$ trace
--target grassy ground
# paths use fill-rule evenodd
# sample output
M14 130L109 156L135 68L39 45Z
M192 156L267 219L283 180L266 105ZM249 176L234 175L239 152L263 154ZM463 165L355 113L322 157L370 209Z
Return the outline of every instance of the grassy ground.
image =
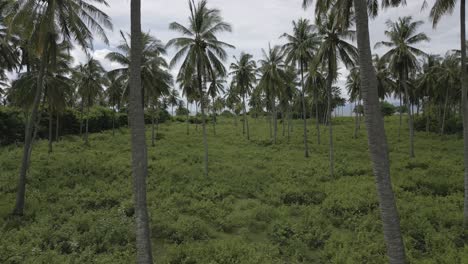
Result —
M203 176L203 150L201 142L201 127L190 126L190 135L186 136L186 124L174 122L161 125L157 147L149 147L148 205L150 209L153 250L157 263L225 264L240 263L386 263L385 251L373 176L369 159L364 124L357 140L352 138L354 122L351 118L335 118L336 177L329 177L327 129L322 128L322 144L317 146L315 130L311 122L309 130L310 158L304 159L300 121L295 121L291 141L287 142L279 125L279 141L276 146L270 142L266 119L250 120L252 141L243 138L241 125L236 129L232 119L220 119L215 137L209 125L209 177ZM129 130L121 130L113 138L110 132L91 135L91 147L85 147L77 136L67 136L55 146L54 153L48 156L46 140L35 145L28 181L26 215L20 219L9 217L15 198L16 181L22 148L11 146L0 149L0 263L132 263L134 259L134 242ZM406 126L400 143L397 137L398 119L387 119L386 125L390 147L391 169L409 263L468 263L468 249L461 236L463 195L462 140L455 135L442 139L434 134L416 133L416 159L409 160Z

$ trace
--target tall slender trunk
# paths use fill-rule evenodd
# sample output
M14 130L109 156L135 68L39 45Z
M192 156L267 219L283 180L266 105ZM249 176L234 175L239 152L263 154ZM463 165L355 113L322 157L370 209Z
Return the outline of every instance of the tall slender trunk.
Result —
M85 131L85 145L89 145L89 137L88 139L89 135L89 111L90 107L89 105L89 101L88 101L86 114Z
M49 114L49 119L48 117L49 124L48 131L49 129L48 136L49 137L48 144L48 152L49 154L52 153L53 149L53 142L52 144L53 136L53 116L51 107L49 101L49 110L48 108Z
M446 91L445 100L443 112L442 118L442 122L440 130L440 135L443 136L444 134L445 126L446 114L448 106L449 93L449 89L447 86Z
M244 128L243 128L244 133L243 131L244 135L246 130L247 134L247 139L250 140L249 126L247 116L246 106L246 102L245 98L246 96L244 92L243 97L243 108Z
M426 133L430 132L429 131L430 119L430 115L429 117L430 111L429 106L430 104L429 99L427 99L424 104L424 111L423 113L426 117Z
M461 0L460 5L460 11L461 33L461 65L462 99L461 103L463 108L463 122L464 152L464 227L465 233L468 228L468 103L467 99L468 82L466 56L466 23L465 18L466 14L465 12L466 5L465 0Z
M282 128L282 135L284 138L285 134L285 112L284 107L282 107L281 112Z
M377 79L374 67L372 63L372 57L370 43L366 0L353 0L355 8L357 35L361 82L361 90L363 94L364 102L365 117L367 128L369 149L374 171L383 227L384 237L390 264L401 264L405 263L405 250L401 233L399 217L391 182L390 171L390 165L383 118L380 110L380 106L378 96Z
M273 138L272 124L273 114L273 108L270 112L270 113L268 121L269 125L270 139L271 141Z
M316 90L315 92L314 100L315 102L315 113L317 137L317 143L319 146L321 141L320 138L320 130L319 115L318 98L318 94Z
M83 130L83 122L84 104L84 100L82 97L80 104L80 137L82 137L83 133L82 134Z
M303 133L304 151L304 155L306 158L309 157L309 153L307 139L307 118L306 111L305 94L304 75L304 64L301 60L300 64L301 78L301 96L303 115Z
M332 91L333 77L331 72L332 66L331 68L330 61L331 61L329 58L329 66L328 68L329 72L327 78L328 87L327 92L327 102L328 108L327 106L327 111L329 134L329 150L330 170L330 176L333 177L334 175L334 155L333 136L332 115Z
M130 98L129 105L130 119L131 139L132 161L132 170L134 186L135 219L136 223L136 247L137 249L136 260L138 264L149 264L153 263L152 251L150 235L149 220L147 207L146 188L146 180L148 173L147 162L147 149L145 135L145 126L143 104L141 99L142 95L141 72L142 42L141 23L141 0L131 0L131 48L130 52L131 56L130 67Z
M409 95L409 91L407 83L408 75L407 69L403 68L401 71L400 76L402 84L404 89L405 95L405 101L409 119L408 120L409 129L410 135L410 157L413 158L415 157L414 148L414 134L413 117L411 104Z
M195 119L195 123L196 129L198 132L198 104L199 103L195 102L196 110Z
M32 149L33 135L33 131L35 122L38 115L38 110L43 89L43 80L45 73L49 57L49 53L48 47L45 47L41 60L39 73L36 85L36 89L32 106L31 114L28 121L26 126L25 139L21 166L18 180L16 202L13 214L16 215L22 216L23 214L25 202L26 180L27 172L29 168L30 160Z
M115 108L113 105L112 110L113 108L112 117L112 136L115 136Z
M187 100L187 114L186 118L187 128L187 135L188 135L190 134L189 129L189 113L190 115L189 105L188 98Z
M57 113L56 116L56 132L55 139L57 143L59 140L59 122L60 118L59 117L59 113Z
M402 110L403 112L402 105L402 100L401 91L399 94L399 122L398 135L398 139L399 143L401 140L401 136L402 120L402 113L403 115Z
M154 109L153 107L153 112L151 117L152 127L151 125L152 130L151 132L152 147L155 147L155 116Z
M289 101L288 103L288 114L287 112L288 118L287 116L288 122L287 134L288 144L290 141L291 125L291 107Z
M353 138L356 139L358 137L358 133L359 119L359 113L358 108L356 108L355 115L355 125L354 134ZM354 104L357 105L357 104L358 103Z
M277 112L275 98L272 98L273 117L273 143L276 144L277 142Z
M201 67L199 64L197 72L200 92L201 102L200 100L201 106L200 104L202 119L202 131L203 135L204 155L204 172L205 176L208 176L208 147L206 129L206 125L205 108L203 92L203 83L201 73Z
M213 118L212 117L213 124L213 128L214 134L216 137L216 112L214 108L214 102L215 98L213 96L212 98L213 104L212 110Z

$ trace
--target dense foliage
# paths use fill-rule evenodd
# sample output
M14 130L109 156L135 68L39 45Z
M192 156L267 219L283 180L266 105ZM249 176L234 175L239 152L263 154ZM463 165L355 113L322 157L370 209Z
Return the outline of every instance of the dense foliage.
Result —
M317 145L311 141L312 155L307 161L303 159L301 124L299 120L294 121L292 139L288 145L285 137L279 136L277 145L272 144L267 134L267 124L263 118L250 120L252 141L240 139L241 126L235 129L233 118L218 118L218 137L209 137L212 155L210 176L204 177L200 137L193 124L187 137L185 123L167 122L160 126L156 147L149 150L148 198L154 251L160 263L215 263L219 264L312 263L385 263L385 251L375 188L364 137L352 140L354 121L350 118L335 118L336 157L336 172L333 178L328 175L327 144ZM47 142L41 140L35 145L28 187L26 210L23 219L9 216L15 195L17 163L21 150L13 145L0 149L0 227L0 263L132 263L135 252L134 246L132 189L130 183L130 150L128 130L122 129L112 138L110 131L90 135L91 147L85 147L77 136L67 136L57 144L54 153L47 155ZM397 117L386 119L394 184L409 261L413 263L466 263L468 259L462 236L462 215L463 179L460 175L462 158L461 139L449 135L441 142L436 134L418 133L415 141L421 153L413 160L407 160L407 141L397 141Z
M65 109L58 118L59 128L58 130L59 136L72 134L76 135L80 133L80 123L84 118L88 119L90 132L101 132L105 130L109 130L113 128L113 123L115 128L125 127L128 125L127 112L120 112L114 113L111 109L101 106L91 107L89 113L83 115L79 112L71 108ZM20 143L24 141L25 118L25 113L18 108L10 107L0 107L0 145L8 145L16 142ZM48 135L48 122L47 118L42 118L39 127L37 134L38 138L46 138ZM171 118L166 110L161 110L157 121L162 123ZM145 123L151 123L151 117L149 113L145 113ZM41 110L40 116L47 116L46 110ZM54 128L57 124L55 119L53 122Z

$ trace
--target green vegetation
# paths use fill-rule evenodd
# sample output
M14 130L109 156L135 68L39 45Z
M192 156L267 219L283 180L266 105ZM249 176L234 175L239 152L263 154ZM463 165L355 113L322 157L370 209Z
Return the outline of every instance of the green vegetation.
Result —
M386 258L377 198L364 130L358 139L353 139L354 122L352 118L334 118L335 162L335 175L330 177L328 163L328 144L316 145L314 122L309 120L310 158L304 159L302 120L293 120L290 144L285 136L278 135L277 144L273 145L268 133L268 121L262 118L249 120L251 141L242 138L242 127L234 128L234 118L217 117L217 136L209 136L210 154L210 174L204 177L202 132L190 124L190 134L186 135L186 123L168 122L160 125L155 148L149 148L148 207L151 219L151 235L154 253L158 258L158 263L243 263L384 263ZM78 136L67 136L55 145L53 153L47 154L47 141L37 141L33 151L26 203L25 214L22 218L10 216L15 197L18 165L22 149L12 145L0 148L0 238L0 263L131 263L135 258L134 210L132 196L129 133L128 129L119 129L113 138L111 131L90 135L90 147L85 147ZM398 117L389 117L385 122L390 149L391 170L408 260L412 263L467 263L468 253L462 235L463 177L461 137L447 136L442 140L434 133L418 133L414 140L419 154L415 159L408 159L408 140L398 141ZM327 129L321 128L326 137Z

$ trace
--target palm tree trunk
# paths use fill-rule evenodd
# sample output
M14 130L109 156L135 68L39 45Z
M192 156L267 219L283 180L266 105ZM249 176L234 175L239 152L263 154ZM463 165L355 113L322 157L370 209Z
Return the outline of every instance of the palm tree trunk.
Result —
M274 127L273 128L273 143L276 144L277 142L277 112L275 99L273 97L272 101L273 115L273 123Z
M56 119L56 133L55 138L57 143L59 140L59 115L57 112Z
M243 110L244 114L243 112L244 122L244 133L243 131L244 135L246 130L247 133L247 139L250 140L249 126L248 124L246 108L245 96L245 92L243 95Z
M16 202L15 207L13 211L13 215L23 216L25 200L26 182L27 172L29 168L31 152L32 152L33 132L35 122L38 115L38 110L43 89L43 80L45 73L49 57L48 51L48 47L46 47L42 55L39 73L36 86L37 85L32 106L32 109L30 117L26 126L25 139L21 166L18 180Z
M131 0L131 48L130 77L130 98L129 105L131 132L132 166L132 170L134 185L134 193L136 232L136 244L137 252L136 256L138 264L149 264L153 263L149 224L149 219L147 207L146 188L146 180L148 173L147 162L147 149L145 135L145 126L143 105L141 99L142 95L141 82L141 59L142 55L141 12L141 0Z
M88 102L86 115L85 134L85 145L89 146L89 121L88 123L89 119L89 108L90 110L89 104L89 100Z
M216 98L212 97L213 105L212 109L213 119L212 117L213 123L214 134L216 137L216 113L214 105L214 101L215 99Z
M415 157L414 148L414 134L413 117L411 104L410 100L408 87L407 82L408 74L406 69L402 69L401 75L400 75L405 94L405 101L409 119L408 120L410 136L410 157L413 158Z
M461 103L463 108L463 120L464 154L464 227L465 233L468 228L468 103L467 99L468 82L466 56L466 34L465 7L466 5L465 0L461 0L460 5L460 11L461 33L461 67L462 99Z
M318 94L316 91L315 94L314 98L315 104L315 113L316 124L317 138L317 143L319 146L321 141L320 138L320 130L319 115L318 98Z
M115 108L113 105L112 110L113 108L112 117L112 136L115 136Z
M334 155L333 136L332 115L332 109L331 111L332 105L332 90L333 78L331 72L331 65L329 65L328 83L328 88L327 92L328 96L327 101L328 101L327 105L327 111L329 134L329 149L330 169L330 176L333 177L334 175Z
M356 108L355 115L355 125L354 134L353 138L356 139L357 139L358 135L359 118L359 113L358 108ZM356 103L355 105L357 105Z
M84 104L84 100L82 97L80 105L80 137L82 137L83 133L82 134L83 126L83 120Z
M402 107L402 100L401 91L399 94L399 122L398 135L398 139L399 143L401 140L401 136L402 120L402 113L403 115L402 110L403 112Z
M53 137L53 116L50 104L50 101L49 103L49 125L48 130L49 130L48 134L49 138L48 143L48 152L49 154L52 153L53 149L52 143Z
M446 92L445 101L444 106L442 118L442 122L440 130L440 136L443 136L444 134L445 124L446 116L448 105L449 94L449 90L447 87Z
M268 121L269 125L270 138L272 141L273 137L272 124L273 115L273 112L271 109Z
M151 136L152 143L152 147L155 147L155 117L154 110L153 108L152 119L151 117L152 125L152 138Z
M198 103L196 102L195 101L196 108L195 123L196 129L198 132Z
M201 101L200 99L201 106L200 104L202 119L202 131L203 135L204 155L204 172L205 176L208 176L208 147L206 129L206 123L204 99L203 90L203 83L201 73L201 67L199 64L197 72L200 92Z
M303 113L303 131L304 151L304 155L306 158L309 157L309 153L307 139L307 121L305 97L305 93L304 76L304 64L301 60L300 64L301 78L301 97Z
M427 99L424 104L424 111L423 113L426 117L426 133L430 132L429 131L430 119L430 115L429 117L430 111L429 106L430 104L429 99Z
M374 171L382 221L385 241L390 264L403 264L406 262L405 257L405 249L401 233L399 217L391 182L388 150L383 119L380 109L377 86L377 79L372 61L370 43L366 0L353 0L355 8L357 35L361 81L361 89L364 99L365 118L367 127L369 149Z
M190 134L189 129L189 116L190 112L189 107L188 97L187 100L187 105L186 103L187 107L187 114L186 118L187 128L187 135L188 135Z
M291 125L291 107L289 101L288 103L288 108L287 113L288 111L287 115L288 123L287 134L288 144L290 141Z

